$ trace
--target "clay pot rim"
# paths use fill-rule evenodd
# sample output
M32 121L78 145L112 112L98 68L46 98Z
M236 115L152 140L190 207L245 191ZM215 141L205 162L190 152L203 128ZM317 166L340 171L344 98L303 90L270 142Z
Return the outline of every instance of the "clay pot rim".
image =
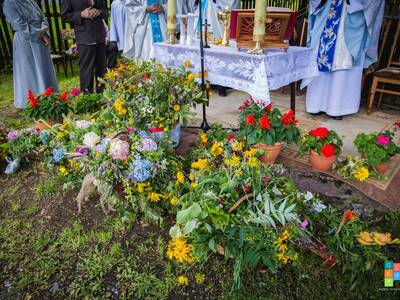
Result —
M258 143L253 146L257 147L273 147L282 146L287 143L283 142L277 142L273 145L269 145L261 143Z

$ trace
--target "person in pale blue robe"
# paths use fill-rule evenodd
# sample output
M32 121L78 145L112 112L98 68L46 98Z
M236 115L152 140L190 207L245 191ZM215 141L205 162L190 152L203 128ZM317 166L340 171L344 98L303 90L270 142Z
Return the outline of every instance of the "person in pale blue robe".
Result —
M26 107L28 91L31 90L35 93L41 93L47 88L52 87L58 92L57 81L53 65L48 46L49 46L50 39L47 33L48 27L48 21L34 0L4 0L3 9L4 14L11 25L14 32L13 47L13 73L14 95L14 103L17 108L21 109Z
M313 79L303 82L303 86L308 84L306 100L307 112L317 114L323 112L337 119L342 119L342 116L357 113L359 109L361 96L361 85L363 69L377 61L378 43L385 5L384 0L310 0L308 44L315 52L320 75Z
M125 0L116 0L112 2L111 6L110 37L110 42L117 42L118 50L122 51L124 47L125 28L126 22L126 15Z

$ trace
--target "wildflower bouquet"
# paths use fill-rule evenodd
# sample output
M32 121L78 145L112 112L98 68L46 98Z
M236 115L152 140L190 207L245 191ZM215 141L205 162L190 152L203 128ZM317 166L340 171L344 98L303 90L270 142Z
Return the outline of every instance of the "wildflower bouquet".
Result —
M374 133L368 134L362 133L358 134L354 142L358 152L362 154L371 166L375 166L379 164L389 162L392 157L398 153L400 153L400 147L396 145L393 139L394 137L394 132L390 130L386 130L378 133Z
M248 100L240 107L239 120L240 127L239 132L239 136L243 137L248 145L260 144L271 145L275 145L276 143L283 142L290 144L298 141L300 134L297 121L292 110L290 110L286 113L282 115L278 109L271 106L262 107L251 100Z
M118 68L109 72L106 76L108 88L105 93L106 97L113 101L113 108L112 113L124 122L129 122L137 129L146 130L150 127L163 131L167 131L179 124L185 124L188 120L194 114L190 112L191 106L197 103L202 103L205 99L199 84L194 81L194 75L187 71L183 67L176 69L167 68L154 62L141 62L137 61Z
M29 91L28 96L28 105L25 111L26 117L37 120L60 120L67 115L70 109L68 102L70 95L68 90L62 93L56 93L52 87L46 89L41 95L36 95L31 91Z
M34 129L27 128L29 129L9 131L7 135L8 144L7 148L9 153L14 160L18 159L27 158L28 156L32 156L38 153L38 146L40 145L39 136L38 132Z
M301 142L300 149L303 153L305 152L314 151L326 158L337 156L341 153L341 149L343 145L342 139L340 137L336 132L323 127L319 127L310 131L302 136Z
M349 156L345 158L339 158L335 166L337 171L340 176L346 179L354 179L358 181L364 181L368 179L370 175L368 168L368 164L366 160L355 157L356 158Z

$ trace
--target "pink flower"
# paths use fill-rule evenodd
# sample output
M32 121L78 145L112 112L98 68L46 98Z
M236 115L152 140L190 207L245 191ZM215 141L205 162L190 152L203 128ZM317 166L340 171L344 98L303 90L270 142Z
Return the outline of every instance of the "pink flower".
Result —
M128 158L129 152L129 148L130 148L128 143L124 141L117 139L113 139L110 144L109 153L110 155L113 160L125 160Z
M390 144L390 137L382 135L379 135L377 139L377 144L380 145L386 146Z
M226 139L227 139L228 142L231 142L234 138L234 134L229 134L231 135L228 135Z
M300 229L304 231L306 230L309 224L308 220L307 219L303 219L305 220L299 223L299 225Z
M80 93L80 89L78 88L73 88L71 91L71 95L74 97L78 96Z
M128 127L127 130L128 132L132 132L135 130L131 127Z

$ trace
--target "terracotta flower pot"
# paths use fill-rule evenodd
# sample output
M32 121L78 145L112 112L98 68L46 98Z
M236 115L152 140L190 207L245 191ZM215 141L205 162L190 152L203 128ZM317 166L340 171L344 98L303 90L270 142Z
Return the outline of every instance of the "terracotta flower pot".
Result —
M267 152L261 156L260 159L263 163L268 165L270 164L274 164L276 160L280 153L282 147L284 143L283 142L279 142L272 146L271 146L263 144L257 144L256 147L265 151Z
M396 155L395 155L391 157L389 161L384 163L378 164L374 166L377 171L379 174L383 174L390 168L391 164L394 159Z
M324 172L328 172L332 171L332 167L335 162L336 162L337 158L338 157L334 156L327 158L323 156L312 150L310 152L310 162L313 169L315 170Z
M45 121L47 123L45 123L41 121L37 121L36 125L36 129L40 131L42 131L49 128L48 124L49 125L52 126L58 123L60 123L60 121L50 119Z

